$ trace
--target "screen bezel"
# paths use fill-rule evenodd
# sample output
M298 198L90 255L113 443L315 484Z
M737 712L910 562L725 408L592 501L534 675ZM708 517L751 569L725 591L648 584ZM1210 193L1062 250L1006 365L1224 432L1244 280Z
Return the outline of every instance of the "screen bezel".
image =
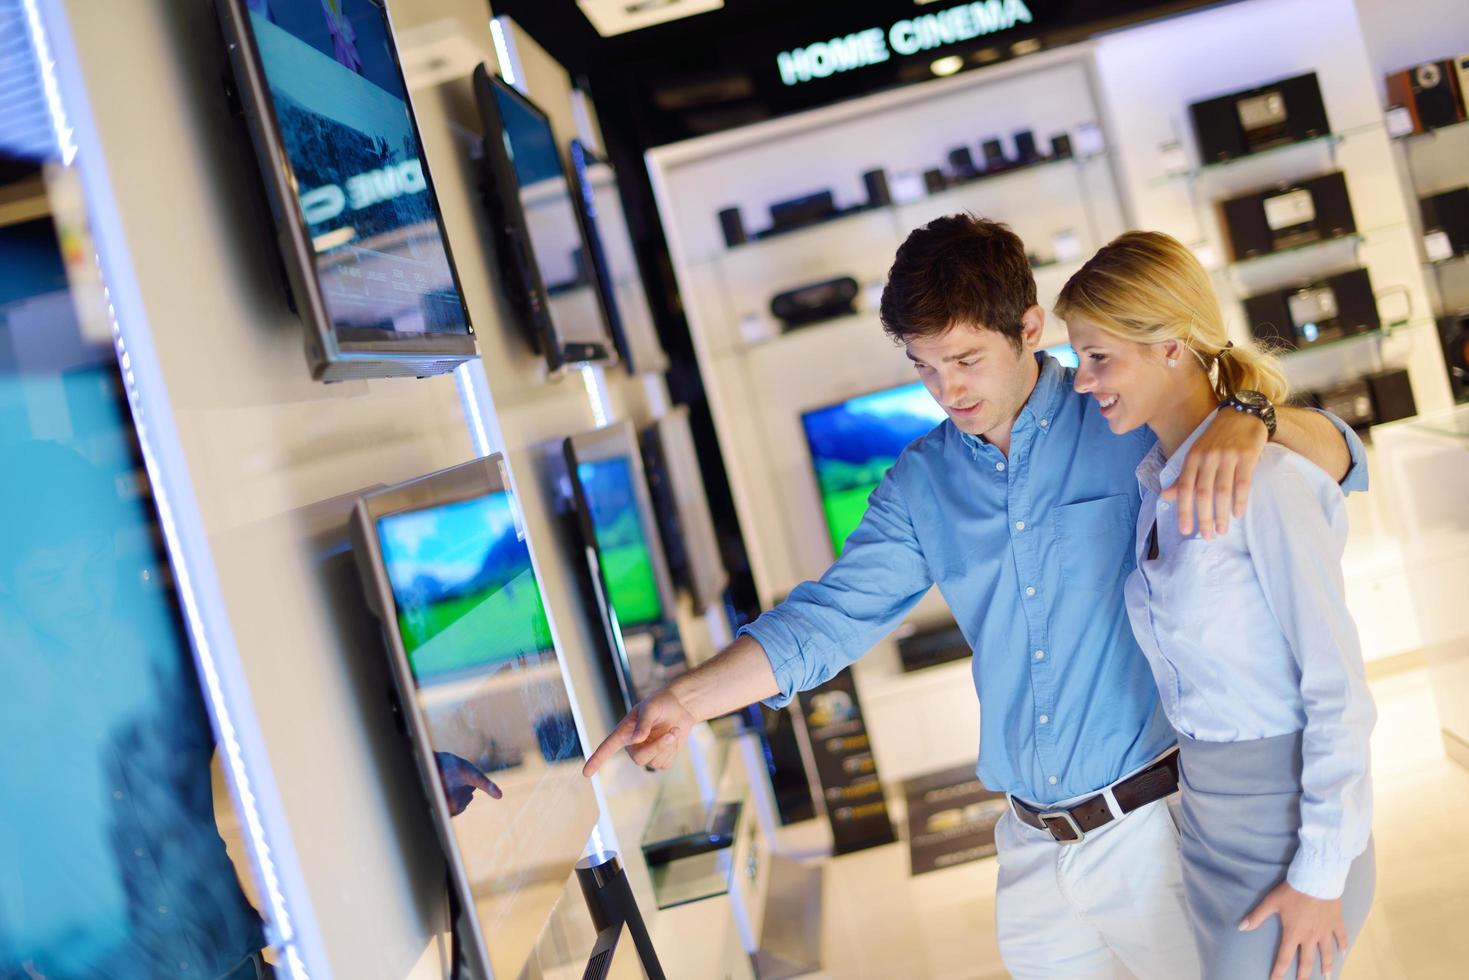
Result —
M722 555L701 472L687 406L678 405L643 431L645 469L653 469L655 460L658 474L666 484L674 513L666 516L657 513L661 532L667 537L677 536L686 560L688 581L684 584L699 609L706 610L722 604L729 577Z
M624 645L624 638L676 629L677 602L648 487L639 444L631 422L623 421L598 429L566 437L563 441L563 455L588 572L596 586L594 591L620 694L626 710L630 710L645 692L636 691L631 664ZM617 618L612 603L587 493L578 475L578 464L599 462L627 458L632 486L662 608L662 619L657 623L623 625Z
M846 405L850 402L874 395L914 386L922 387L922 381L907 381L896 384L860 392L823 404L800 410L799 415L802 437L805 442L809 467L821 512L824 536L834 558L839 558L841 553L827 520L819 471L805 420L810 415ZM948 421L946 416L935 421L929 431Z
M529 226L519 194L520 184L504 144L505 126L496 95L502 92L543 123L555 137L549 118L537 105L482 63L473 70L474 94L483 129L482 160L485 202L489 211L502 271L511 281L511 305L533 350L545 358L552 372L571 365L608 362L614 359L614 346L605 312L597 271L592 268L593 288L597 292L599 309L603 309L602 332L607 342L564 343L551 313L549 292L541 274ZM574 213L578 212L578 201L563 160L561 168L563 182ZM579 217L577 230L586 256L593 254Z
M614 295L610 268L596 219L592 188L586 174L586 165L590 154L580 139L571 139L568 149L571 166L573 210L588 258L588 264L604 321L621 359L630 374L635 370L622 317ZM603 162L592 157L593 162Z
M358 498L350 523L351 539L370 611L380 622L408 736L435 829L443 847L462 914L456 923L459 955L471 960L478 977L493 976L486 939L475 912L476 902L452 826L452 818L440 784L431 735L417 700L419 688L399 631L389 625L396 620L396 600L382 558L378 521L385 517L473 500L501 492L510 494L513 507L518 507L515 491L507 479L502 456L496 453L397 485L369 491ZM562 658L552 627L553 650L559 662ZM567 700L575 707L575 699L568 687ZM532 550L532 569L536 568Z
M280 135L280 126L244 0L214 0L218 17L226 38L228 58L276 228L277 241L297 311L307 327L306 349L312 377L321 381L341 378L427 376L445 373L478 355L474 333L419 126L394 40L389 14L380 0L364 0L381 11L388 26L389 53L406 95L409 123L420 151L426 188L465 325L465 332L390 335L385 331L338 329L327 310L316 266L316 255L297 194L294 169Z

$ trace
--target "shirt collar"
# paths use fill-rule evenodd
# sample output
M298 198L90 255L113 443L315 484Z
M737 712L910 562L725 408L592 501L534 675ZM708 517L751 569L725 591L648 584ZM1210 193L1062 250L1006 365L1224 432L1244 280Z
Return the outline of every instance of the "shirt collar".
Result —
M1161 445L1156 443L1138 466L1136 472L1140 487L1155 494L1160 493L1175 483L1193 445L1212 424L1218 416L1218 412L1210 412L1185 440L1174 454L1165 460Z
M1065 368L1055 358L1038 351L1035 355L1039 366L1038 379L1032 392L1021 411L1020 417L1028 415L1033 423L1044 423L1049 426L1056 413L1060 399L1069 386ZM961 439L970 449L979 449L989 444L980 437L960 430ZM1021 422L1017 417L1016 426Z

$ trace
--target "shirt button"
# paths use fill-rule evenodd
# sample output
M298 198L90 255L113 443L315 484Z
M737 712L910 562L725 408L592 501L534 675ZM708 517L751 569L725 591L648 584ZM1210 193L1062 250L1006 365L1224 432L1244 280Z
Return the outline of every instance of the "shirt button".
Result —
M1169 509L1170 505L1169 501L1161 501L1158 506L1159 510L1163 510L1165 511Z
M121 790L115 790L112 795L115 800L121 800L125 797Z
M1051 785L1055 785L1058 783L1058 779L1055 775L1048 777L1048 783Z
M1023 531L1026 525L1024 521L1018 521L1014 524L1017 531Z
M1043 428L1047 428L1049 424L1049 420L1044 418L1039 421L1039 425Z
M1039 715L1039 722L1042 726L1048 724L1049 720L1049 716L1045 714Z
M163 915L167 915L169 911L168 906L159 906L158 909L159 914Z
M145 854L144 849L140 848L135 848L133 852L135 857L142 858Z
M1027 587L1025 590L1025 594L1028 596L1034 596L1036 593L1036 589L1033 587Z
M1034 658L1038 661L1043 660L1046 655L1044 650L1036 650L1034 653Z
M997 462L995 465L997 471L1003 472L1006 468L1005 463L1003 462Z
M190 965L187 961L179 962L179 969L182 971L189 971Z

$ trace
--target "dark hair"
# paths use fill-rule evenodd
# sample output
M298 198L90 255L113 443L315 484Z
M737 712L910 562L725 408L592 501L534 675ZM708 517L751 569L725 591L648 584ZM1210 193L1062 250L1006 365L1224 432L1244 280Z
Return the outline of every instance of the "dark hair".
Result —
M1007 225L965 213L939 218L912 232L898 251L881 298L880 319L886 333L901 344L916 338L938 336L957 325L977 326L1000 333L1019 351L1022 346L1022 315L1037 302L1037 288L1023 242Z

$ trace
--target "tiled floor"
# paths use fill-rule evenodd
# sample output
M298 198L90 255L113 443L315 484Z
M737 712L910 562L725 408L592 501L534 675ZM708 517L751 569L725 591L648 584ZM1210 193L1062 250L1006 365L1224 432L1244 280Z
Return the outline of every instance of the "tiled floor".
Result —
M1434 980L1469 976L1469 772L1445 758L1426 672L1421 666L1372 678L1380 716L1374 737L1375 827L1379 879L1373 911L1344 972L1348 980ZM996 865L992 859L911 878L908 874L905 842L834 859L826 865L823 935L823 969L806 980L888 980L896 977L965 980L1006 976L998 954L993 926Z

